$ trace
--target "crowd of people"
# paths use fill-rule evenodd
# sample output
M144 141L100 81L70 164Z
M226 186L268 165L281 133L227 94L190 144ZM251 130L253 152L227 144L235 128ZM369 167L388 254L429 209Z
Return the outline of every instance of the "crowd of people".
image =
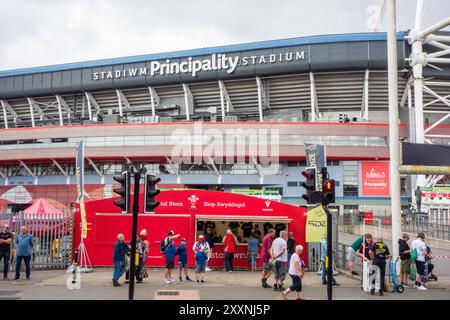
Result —
M400 285L405 288L409 287L408 279L414 270L415 272L415 281L413 288L420 290L427 290L424 281L426 282L433 269L431 248L425 242L425 236L423 232L420 232L415 240L408 244L409 239L409 235L405 234L398 240L400 264ZM380 280L379 295L384 295L385 287L386 265L387 261L391 258L391 253L388 247L380 236L375 243L371 234L366 234L358 237L347 250L347 260L349 269L353 275L361 275L355 269L354 263L357 251L362 261L369 262L370 288L370 294L375 295L375 285L377 276Z

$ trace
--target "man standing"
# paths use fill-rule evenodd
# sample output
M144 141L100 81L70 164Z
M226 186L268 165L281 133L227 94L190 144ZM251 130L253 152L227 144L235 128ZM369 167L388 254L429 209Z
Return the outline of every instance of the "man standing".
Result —
M116 243L114 247L113 261L114 269L112 282L115 287L120 286L120 285L118 281L119 279L123 274L125 270L125 257L129 250L129 249L128 245L124 242L124 235L122 234L118 234L117 237L118 241ZM133 258L131 263L135 263Z
M210 249L208 252L208 262L207 260L205 271L212 271L212 269L208 267L208 263L210 256L211 258L213 248L214 246L213 236L211 227L208 227L205 236L205 242L208 243Z
M15 269L16 271L14 280L18 280L20 277L20 270L22 259L25 263L26 267L26 279L30 281L30 276L31 270L30 266L32 246L33 246L33 237L28 233L28 229L25 225L21 229L21 234L18 235L16 240L17 246L17 257Z
M12 235L9 231L9 224L5 224L1 233L0 231L0 262L3 258L4 267L3 272L4 276L3 280L9 280L7 276L9 267L10 251L13 236Z
M322 274L322 283L323 285L327 285L327 265L326 261L328 257L327 256L327 234L325 233L321 241L321 254ZM337 286L341 285L340 284L336 282L334 275L332 277L332 285ZM335 252L335 249L331 251Z
M294 255L295 251L295 241L294 237L293 232L289 232L289 236L287 242L288 261L289 264L290 260L290 259L293 253Z
M176 248L174 243L174 239L176 239L181 235L179 234L174 235L174 231L169 231L167 236L164 240L164 246L165 250L164 252L166 261L165 278L165 284L169 284L175 281L175 280L171 278L172 269L174 268L174 260L176 253Z
M226 272L230 272L234 271L233 264L234 253L236 244L236 239L231 229L228 229L223 243L225 255L225 270Z
M417 271L416 274L415 288L419 290L428 290L422 284L422 276L424 275L425 267L425 257L427 254L427 250L426 246L424 242L425 236L423 232L418 233L418 238L411 243L411 250L412 256L416 256L415 262ZM413 254L414 250L416 252Z
M408 234L404 234L401 240L400 238L398 242L399 246L399 255L401 262L401 278L400 276L401 281L401 285L405 287L407 286L407 282L410 271L411 261L411 250L407 242L408 240L409 242L409 236Z
M285 280L287 269L287 232L283 230L284 231L280 231L280 236L273 241L271 251L272 249L272 258L276 260L274 270L275 278L274 291L284 291L283 282Z
M262 257L263 265L262 280L261 278L263 288L270 288L270 285L267 284L267 280L270 276L272 272L272 266L270 262L270 261L272 257L271 253L271 249L273 241L273 239L275 235L275 230L272 228L268 230L268 232L264 237L262 243Z
M381 238L371 247L370 254L373 256L372 267L374 269L373 274L370 275L374 277L373 278L371 284L371 295L374 295L375 289L375 281L377 274L377 269L381 270L380 271L380 284L379 295L382 296L384 295L384 287L385 277L386 265L386 261L390 256L390 252L387 246Z

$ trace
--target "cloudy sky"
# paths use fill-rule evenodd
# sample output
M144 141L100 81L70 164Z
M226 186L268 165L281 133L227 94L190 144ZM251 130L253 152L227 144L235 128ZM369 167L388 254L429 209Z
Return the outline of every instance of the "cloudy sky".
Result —
M127 56L250 42L303 36L338 33L368 32L375 16L377 6L381 4L380 0L227 0L167 0L163 1L149 0L68 0L64 1L48 0L31 1L27 0L0 0L0 70ZM424 25L428 26L447 17L450 10L450 0L425 0ZM413 26L416 5L414 0L397 0L397 30L407 30ZM380 31L386 31L386 19L383 19Z

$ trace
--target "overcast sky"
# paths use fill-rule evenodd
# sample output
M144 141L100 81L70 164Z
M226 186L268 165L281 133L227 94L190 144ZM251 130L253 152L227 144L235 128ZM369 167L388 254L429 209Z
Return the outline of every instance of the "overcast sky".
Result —
M0 0L0 70L136 55L259 41L303 36L371 31L369 27L374 18L374 8L380 4L380 0L222 0L167 0L163 1L145 0L69 0L65 1L47 0L32 1L18 0ZM424 25L428 26L445 18L450 14L450 0L425 0ZM413 26L416 2L412 0L397 0L397 30L407 30ZM382 19L381 31L386 31L386 19Z

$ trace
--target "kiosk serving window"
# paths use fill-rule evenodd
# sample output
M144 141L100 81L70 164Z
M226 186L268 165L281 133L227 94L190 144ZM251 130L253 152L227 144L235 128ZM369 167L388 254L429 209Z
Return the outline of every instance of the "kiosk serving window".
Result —
M290 219L282 217L260 217L238 216L222 216L218 215L216 216L196 216L196 236L206 233L207 228L211 228L213 235L213 242L218 244L222 243L228 229L230 228L236 237L239 244L246 244L251 237L252 233L256 233L260 242L267 233L270 228L276 229L276 236L279 236L280 231L284 230L288 231L288 225Z

